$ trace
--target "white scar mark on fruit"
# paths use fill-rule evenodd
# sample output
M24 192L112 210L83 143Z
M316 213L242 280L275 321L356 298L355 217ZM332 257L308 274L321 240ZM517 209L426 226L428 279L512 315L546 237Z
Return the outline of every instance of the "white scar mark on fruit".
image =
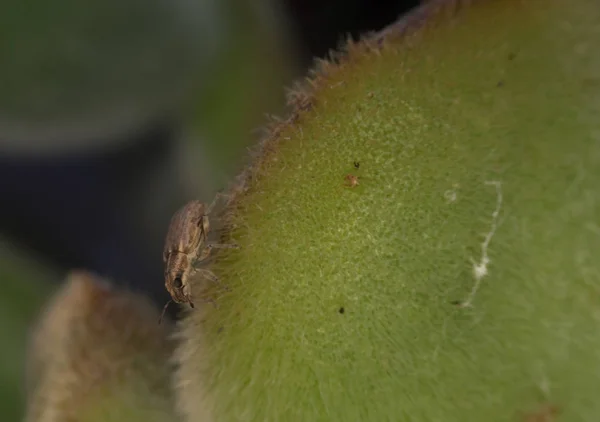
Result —
M452 189L449 189L444 192L444 197L446 200L448 204L455 202L457 198L457 191L460 185L457 183L452 184Z
M543 375L538 384L538 387L547 400L550 396L551 391L551 387L549 379L544 375Z
M479 288L482 280L488 273L488 264L490 263L490 259L488 255L488 247L497 229L498 217L503 201L501 181L486 181L485 184L491 186L495 186L497 195L496 207L492 215L491 229L486 235L481 245L481 256L479 262L477 262L473 259L471 259L473 267L473 274L475 281L475 283L467 299L460 304L460 307L471 307L473 299Z

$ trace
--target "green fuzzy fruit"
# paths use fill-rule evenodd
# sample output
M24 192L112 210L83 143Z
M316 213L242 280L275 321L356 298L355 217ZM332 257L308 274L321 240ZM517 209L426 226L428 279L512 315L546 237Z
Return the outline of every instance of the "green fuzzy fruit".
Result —
M312 80L313 91L295 93L300 106L290 119L276 125L250 169L242 175L227 216L227 236L242 245L240 250L224 252L212 268L229 285L230 294L211 289L220 307L206 306L189 313L181 332L185 339L179 350L179 405L189 421L511 421L560 414L560 421L600 421L600 335L600 8L595 0L483 1L434 1L381 34L350 48L336 64L323 64ZM199 304L205 281L198 278L192 288ZM358 185L348 184L347 175L358 176Z
M33 332L27 362L27 422L170 422L176 420L171 383L169 359L172 353L172 344L168 339L170 324L157 325L159 312L148 300L130 292L112 287L103 279L86 271L72 271L64 285L49 303Z

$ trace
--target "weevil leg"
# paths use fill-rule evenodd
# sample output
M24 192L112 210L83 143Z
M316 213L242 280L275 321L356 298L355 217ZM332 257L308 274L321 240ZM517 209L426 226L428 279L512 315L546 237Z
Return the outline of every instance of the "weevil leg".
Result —
M207 262L215 258L215 257L210 254L210 250L208 250L205 248L199 256L197 256L193 264L195 266L206 263Z
M204 277L215 283L219 283L219 279L212 271L205 269L196 267L195 270L196 273L201 273L203 277Z
M215 196L215 197L212 202L207 209L205 213L205 215L210 215L220 198L224 198L229 199L231 195L226 194L221 191L219 191Z
M202 303L208 303L212 304L215 308L218 308L218 304L217 303L214 299L209 297L210 298L201 298L200 301Z
M196 268L195 267L194 272L200 273L203 275L202 276L219 285L223 288L228 291L230 291L230 288L221 282L219 278L211 271L206 269L200 268Z
M205 262L215 257L211 255L211 249L238 249L241 247L236 243L228 244L210 243L202 248L201 252L197 256L194 265L200 264Z
M225 244L213 243L209 243L204 247L207 249L215 249L219 248L224 249L239 249L240 247L237 243Z
M214 299L210 298L206 298L208 299L204 299L204 302L209 303L211 303L215 308L216 309L220 308L219 307L217 303Z

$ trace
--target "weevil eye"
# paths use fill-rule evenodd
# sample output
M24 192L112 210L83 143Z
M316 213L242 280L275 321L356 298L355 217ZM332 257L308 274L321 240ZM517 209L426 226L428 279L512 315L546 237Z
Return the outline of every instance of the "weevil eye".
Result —
M174 287L179 289L180 288L183 286L183 282L182 281L181 276L177 276L173 281L173 283Z

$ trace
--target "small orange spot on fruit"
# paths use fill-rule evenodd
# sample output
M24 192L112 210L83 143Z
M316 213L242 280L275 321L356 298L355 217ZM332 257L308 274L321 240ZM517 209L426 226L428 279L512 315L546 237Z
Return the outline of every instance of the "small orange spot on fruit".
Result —
M554 422L560 411L558 406L550 404L546 404L533 411L525 414L524 421L527 422Z
M345 176L346 185L350 187L354 187L358 185L359 185L358 176L352 175L353 174L349 174Z

